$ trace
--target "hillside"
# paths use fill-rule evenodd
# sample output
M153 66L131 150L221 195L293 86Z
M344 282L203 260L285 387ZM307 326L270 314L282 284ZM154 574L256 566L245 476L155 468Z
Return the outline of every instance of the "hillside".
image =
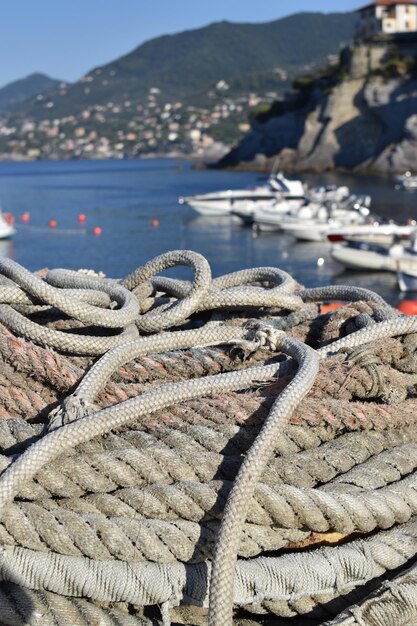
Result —
M220 80L235 81L241 86L245 83L245 77L272 72L277 68L292 75L296 74L310 66L324 63L329 55L338 51L340 44L351 41L356 17L352 14L302 13L271 22L259 24L240 24L221 22L202 28L156 38L141 45L130 53L106 65L96 68L65 90L57 90L48 97L49 106L45 101L29 100L21 109L22 114L38 119L76 114L89 106L123 102L127 100L144 101L152 87L159 89L163 100L182 99L206 92Z
M39 94L47 93L58 88L61 82L40 73L34 73L26 77L8 84L0 89L0 112L8 111L20 104L26 100Z
M219 162L218 166L269 171L272 166L290 171L309 171L322 172L332 170L355 171L375 173L414 171L417 167L417 64L416 47L406 50L396 46L389 47L367 46L363 45L343 52L339 64L313 76L300 77L295 83L295 90L291 96L252 113L252 127L239 144Z

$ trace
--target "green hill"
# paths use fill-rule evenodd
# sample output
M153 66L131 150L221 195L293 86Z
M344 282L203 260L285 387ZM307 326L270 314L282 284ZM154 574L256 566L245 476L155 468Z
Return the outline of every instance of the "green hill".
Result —
M22 103L24 101L39 94L43 94L58 88L61 81L56 80L40 73L34 73L26 77L8 84L0 89L0 112L7 111Z
M201 94L212 88L221 79L244 87L246 78L253 82L255 76L266 75L277 68L294 75L320 63L325 63L329 54L337 53L341 44L352 40L355 21L355 14L343 14L301 13L272 22L257 24L241 24L221 22L202 28L156 38L141 45L130 53L104 66L96 68L66 89L48 94L49 108L47 102L30 98L21 108L21 112L37 119L77 114L88 106L123 102L127 100L142 101L146 98L151 88L158 88L164 100L189 98L195 94Z

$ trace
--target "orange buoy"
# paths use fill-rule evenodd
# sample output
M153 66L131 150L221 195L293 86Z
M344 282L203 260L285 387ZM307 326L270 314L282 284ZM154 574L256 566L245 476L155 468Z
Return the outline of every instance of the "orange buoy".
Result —
M4 213L4 218L7 224L12 225L14 225L15 221L14 215L11 213Z
M95 226L93 230L93 234L96 236L100 236L102 233L102 228L98 226Z
M157 219L152 219L150 223L152 227L158 227L160 224L159 220Z
M417 315L417 300L403 300L397 305L397 309L401 312L406 315Z
M48 223L48 226L53 229L55 229L57 226L57 221L54 219L50 219Z
M323 303L321 306L321 314L324 314L335 311L344 306L344 302L337 301L333 302Z
M30 216L29 212L26 212L22 214L20 218L23 223L28 223L30 220Z
M82 213L81 212L78 216L78 219L79 223L84 224L86 220L86 215Z

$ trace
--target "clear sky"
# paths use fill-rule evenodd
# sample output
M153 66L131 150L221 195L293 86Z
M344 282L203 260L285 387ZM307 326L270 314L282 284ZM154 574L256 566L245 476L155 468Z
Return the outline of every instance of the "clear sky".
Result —
M160 35L203 26L216 21L226 20L234 22L264 22L302 11L340 12L353 10L362 3L354 0L309 0L87 0L0 0L0 86L36 71L42 72L59 79L73 81L94 67L110 61L130 51L144 41Z

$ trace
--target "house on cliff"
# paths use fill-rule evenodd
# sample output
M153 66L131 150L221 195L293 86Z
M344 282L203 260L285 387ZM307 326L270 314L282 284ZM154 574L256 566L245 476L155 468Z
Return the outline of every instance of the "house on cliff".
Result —
M358 41L364 42L390 40L406 35L406 37L417 37L417 1L413 0L404 0L400 1L392 0L376 0L358 9L359 16L356 37Z
M377 0L360 9L357 42L342 52L339 64L325 69L313 76L302 77L295 82L295 90L287 98L272 105L270 110L252 118L251 129L237 146L219 162L220 166L269 170L274 166L286 172L322 172L334 170L380 173L401 173L407 170L417 171L417 0Z

